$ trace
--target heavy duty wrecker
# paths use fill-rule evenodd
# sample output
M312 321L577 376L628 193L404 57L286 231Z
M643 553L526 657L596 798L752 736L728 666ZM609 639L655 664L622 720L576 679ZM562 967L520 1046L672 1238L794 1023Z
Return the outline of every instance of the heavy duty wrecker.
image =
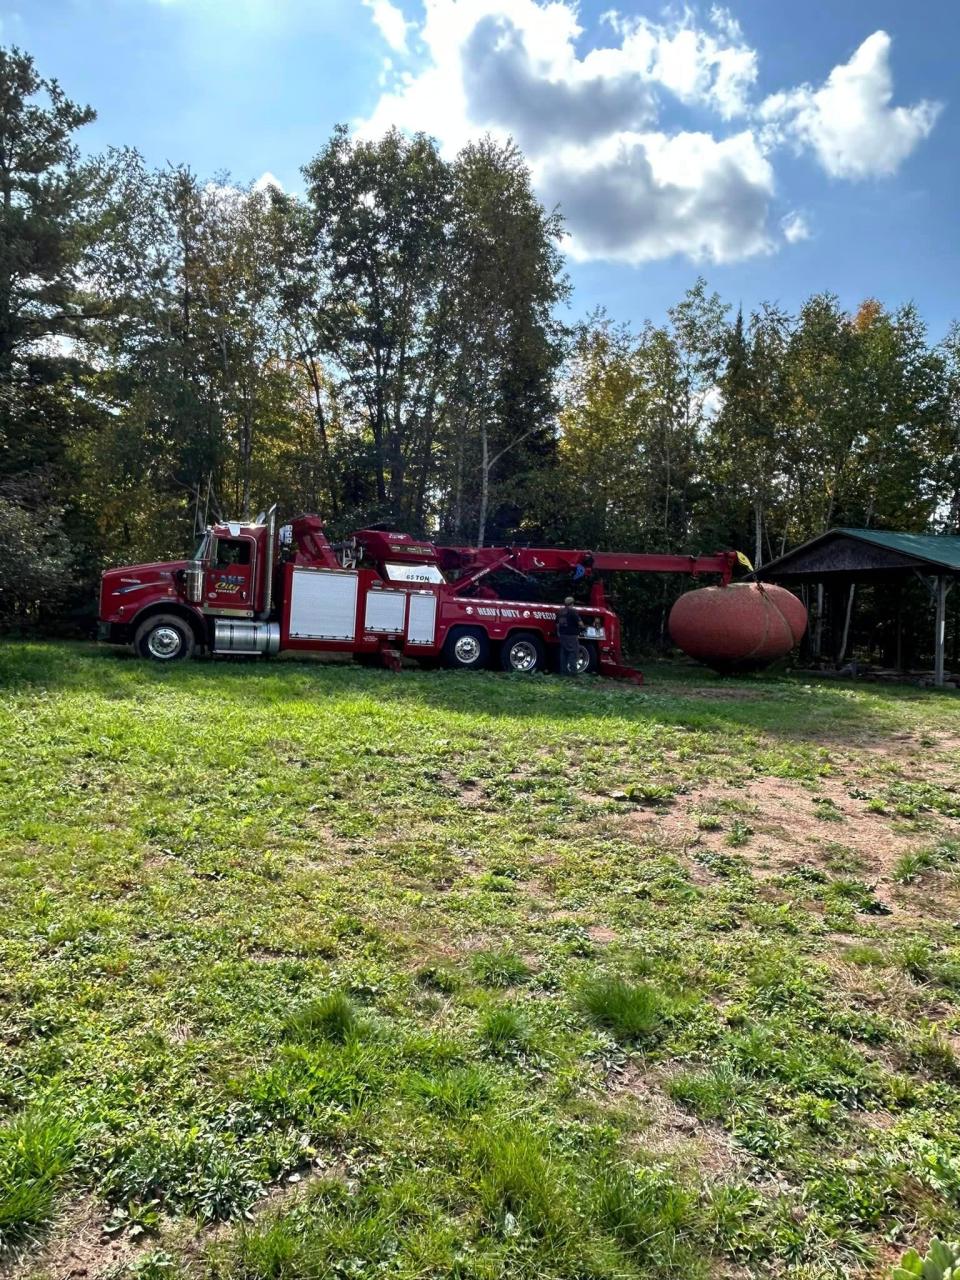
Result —
M304 514L278 530L275 507L254 522L219 523L206 530L192 559L115 568L103 573L100 600L100 637L112 643L131 644L141 656L166 663L198 654L271 655L280 652L349 652L359 661L397 666L403 656L465 670L496 664L508 671L530 672L557 667L559 647L556 626L560 605L509 599L490 585L492 578L508 572L523 582L538 574L562 574L588 593L588 604L577 608L582 620L579 671L641 681L641 675L622 661L620 620L606 603L603 574L610 572L712 574L728 584L738 557L734 551L698 556L641 554L526 547L446 547L377 528L360 530L344 542L329 542L319 517Z

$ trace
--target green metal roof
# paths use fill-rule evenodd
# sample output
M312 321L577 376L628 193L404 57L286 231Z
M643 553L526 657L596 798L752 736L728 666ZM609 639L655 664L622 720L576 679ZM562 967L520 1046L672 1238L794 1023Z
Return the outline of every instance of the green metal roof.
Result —
M956 571L960 571L960 535L927 535L842 527L829 531L833 533L841 533L862 540Z

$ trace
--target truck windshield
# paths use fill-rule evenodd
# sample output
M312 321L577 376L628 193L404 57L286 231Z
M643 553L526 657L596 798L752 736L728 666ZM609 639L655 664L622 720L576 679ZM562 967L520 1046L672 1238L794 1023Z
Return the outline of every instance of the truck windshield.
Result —
M191 559L194 561L201 561L208 558L209 550L209 534L205 533L201 538L199 543Z

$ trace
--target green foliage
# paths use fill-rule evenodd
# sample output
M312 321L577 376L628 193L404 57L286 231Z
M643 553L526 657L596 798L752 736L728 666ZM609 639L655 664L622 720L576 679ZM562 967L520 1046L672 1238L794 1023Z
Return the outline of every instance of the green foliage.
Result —
M47 1107L35 1104L33 1108L21 1113L0 1128L0 1251L33 1237L52 1217L56 1195L74 1160L77 1125Z
M722 821L719 816L710 814L700 814L697 819L697 825L699 830L706 831L717 831L722 829Z
M341 1043L359 1034L360 1024L355 1006L344 992L333 992L295 1011L288 1019L285 1025L285 1033L289 1039L307 1043L319 1038Z
M735 819L732 823L729 833L725 837L725 843L732 847L742 847L749 843L750 839L753 834L753 829L745 822L739 819Z
M488 1049L497 1052L523 1047L528 1039L528 1032L524 1020L516 1010L506 1007L499 1007L490 1010L485 1014L480 1024L478 1032L480 1039Z
M687 1243L697 1224L697 1212L695 1198L671 1176L659 1170L614 1168L600 1174L595 1187L595 1210L598 1220L615 1238L626 1256L643 1268L646 1273L691 1277L703 1272L703 1257Z
M492 1098L492 1085L490 1077L477 1067L454 1067L438 1076L417 1076L413 1078L410 1086L413 1093L429 1109L446 1116L462 1116L482 1111Z
M493 950L484 950L476 952L471 958L470 965L475 979L483 985L492 988L505 988L522 983L529 978L531 972L528 964L509 947Z
M569 1229L574 1209L564 1191L562 1173L552 1159L542 1139L527 1126L518 1126L507 1130L489 1130L477 1134L471 1146L471 1155L475 1165L476 1189L480 1205L491 1227L500 1232L510 1232L517 1223L532 1234L557 1243Z
M643 983L631 983L619 976L602 975L585 982L579 993L579 1004L592 1020L626 1042L650 1040L658 1034L663 1020L664 1008L662 997L651 985Z
M960 1244L943 1242L935 1237L931 1241L926 1255L922 1257L915 1249L908 1250L901 1259L900 1264L893 1269L892 1280L954 1280L960 1275Z
M960 842L949 840L934 846L903 854L892 871L892 878L902 884L910 884L921 878L927 872L933 870L945 870L954 866L960 858Z

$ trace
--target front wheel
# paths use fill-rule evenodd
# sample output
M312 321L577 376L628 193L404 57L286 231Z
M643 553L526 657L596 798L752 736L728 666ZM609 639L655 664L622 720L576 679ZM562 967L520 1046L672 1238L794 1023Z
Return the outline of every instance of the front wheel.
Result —
M135 650L141 657L157 662L166 663L187 659L193 656L196 646L196 640L191 625L181 618L173 615L158 615L148 619L138 627L134 641Z
M501 649L501 664L504 670L530 674L543 669L545 662L545 650L541 638L533 633L516 633L503 642Z

